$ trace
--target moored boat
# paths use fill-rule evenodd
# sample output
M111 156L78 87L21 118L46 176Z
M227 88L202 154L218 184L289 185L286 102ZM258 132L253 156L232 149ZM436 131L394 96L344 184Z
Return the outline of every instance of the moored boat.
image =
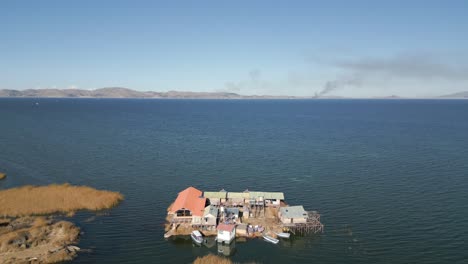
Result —
M290 237L290 233L286 233L282 232L280 233L275 233L278 237L282 238L286 238L289 239Z
M173 233L171 229L170 231L169 231L164 234L164 238L168 238L172 236Z
M201 233L197 230L195 230L191 232L191 238L193 242L199 245L202 245L203 241L203 237Z
M265 241L275 244L276 244L280 241L279 240L267 235L262 235Z

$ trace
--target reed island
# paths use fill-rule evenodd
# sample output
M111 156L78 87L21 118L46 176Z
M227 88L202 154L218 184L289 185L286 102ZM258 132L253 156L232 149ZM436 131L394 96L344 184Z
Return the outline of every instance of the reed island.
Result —
M243 239L248 238L263 237L267 242L278 243L278 237L287 239L291 235L302 235L310 233L323 233L324 226L320 221L320 214L316 211L306 211L302 205L291 206L286 203L284 193L280 192L248 191L238 192L230 192L225 190L217 191L202 191L192 187L188 188L180 192L175 200L168 208L165 229L165 238L181 235L190 235L195 244L202 245L209 242L202 237L215 236L218 243L218 251L220 243L227 246L236 238Z
M53 215L71 215L80 210L89 210L94 211L111 208L119 203L124 198L120 193L95 189L87 186L75 186L68 184L53 184L46 186L29 186L0 190L0 263L55 263L73 259L81 249L75 245L79 242L80 229L69 221L57 220Z

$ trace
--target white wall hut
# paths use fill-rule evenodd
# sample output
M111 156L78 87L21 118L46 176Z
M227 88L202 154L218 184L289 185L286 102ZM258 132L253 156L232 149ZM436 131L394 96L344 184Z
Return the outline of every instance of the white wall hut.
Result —
M304 210L303 206L290 206L286 207L280 207L280 211L279 209L278 215L280 219L283 224L291 224L302 223L306 223L308 219L308 213Z
M217 228L218 232L217 233L217 240L218 242L222 242L231 243L232 241L235 237L236 232L236 228L234 224L219 224Z

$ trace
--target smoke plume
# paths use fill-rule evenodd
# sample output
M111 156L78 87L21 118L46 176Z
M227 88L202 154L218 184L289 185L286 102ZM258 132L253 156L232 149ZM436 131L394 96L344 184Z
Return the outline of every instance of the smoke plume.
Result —
M353 77L340 77L334 80L328 81L325 84L322 90L315 94L315 97L321 97L326 95L332 92L343 88L348 86L352 86L356 87L360 86L362 82L361 78L360 78L356 76L351 76Z

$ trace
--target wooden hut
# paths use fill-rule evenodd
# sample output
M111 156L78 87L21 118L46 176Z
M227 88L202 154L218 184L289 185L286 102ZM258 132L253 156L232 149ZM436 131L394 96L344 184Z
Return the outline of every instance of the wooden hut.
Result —
M245 201L249 199L249 193L243 192L228 192L227 195L227 200L231 206L243 206L245 202Z
M210 205L206 207L204 211L203 218L204 222L203 225L209 228L211 227L215 227L217 223L218 215L218 208L212 205Z
M203 197L204 197L208 200L209 204L213 205L217 205L217 206L226 202L227 194L227 192L223 190L222 190L218 192L204 192Z
M284 199L284 193L280 192L262 192L253 191L249 192L249 201L250 205L263 205L263 204L267 206L280 206L280 202L285 200Z
M284 200L284 193L280 192L264 192L265 205L268 206L272 206L279 207L282 200L283 202Z
M236 234L238 234L240 236L246 236L248 235L247 230L247 224L238 224L236 227Z

